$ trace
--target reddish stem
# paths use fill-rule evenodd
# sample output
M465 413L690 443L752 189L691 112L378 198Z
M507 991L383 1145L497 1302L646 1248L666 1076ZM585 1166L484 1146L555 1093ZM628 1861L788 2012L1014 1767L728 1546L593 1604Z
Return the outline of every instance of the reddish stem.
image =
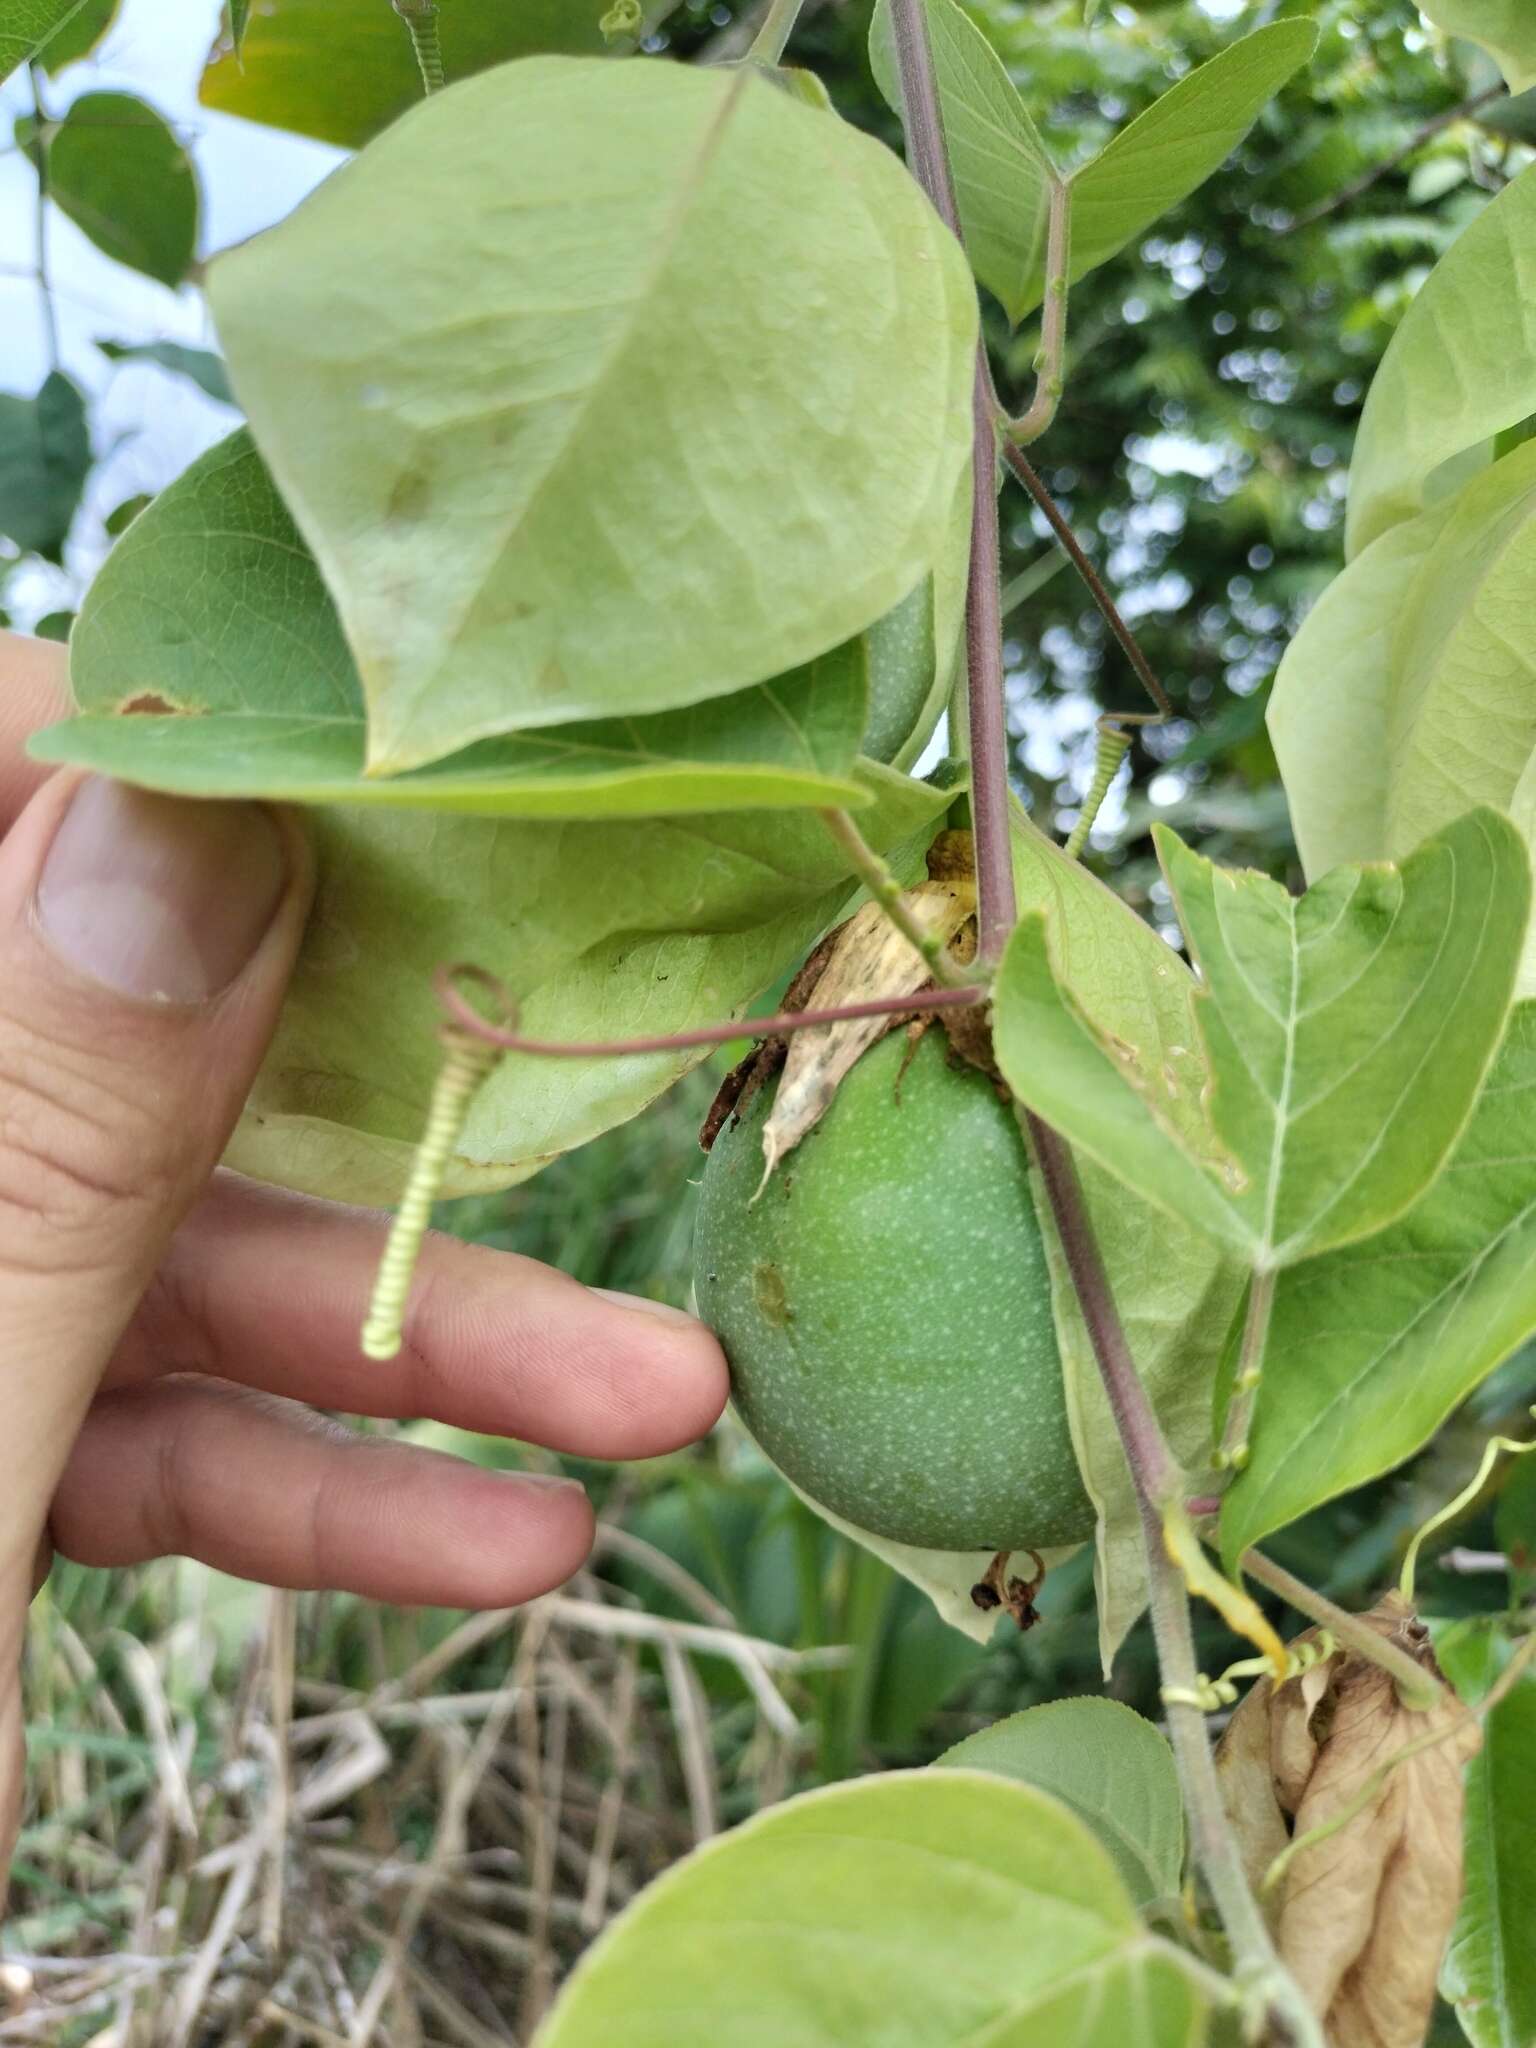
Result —
M492 1023L478 1013L456 984L469 981L485 992L514 1026L518 1015L516 1003L497 978L472 964L438 969L433 983L450 1028L502 1050L542 1057L606 1058L674 1051L728 1043L741 1038L767 1038L806 1028L868 1018L973 1006L986 1001L989 992L985 987L939 988L902 996L864 1001L826 1009L807 1009L710 1025L683 1032L645 1037L583 1042L542 1040Z

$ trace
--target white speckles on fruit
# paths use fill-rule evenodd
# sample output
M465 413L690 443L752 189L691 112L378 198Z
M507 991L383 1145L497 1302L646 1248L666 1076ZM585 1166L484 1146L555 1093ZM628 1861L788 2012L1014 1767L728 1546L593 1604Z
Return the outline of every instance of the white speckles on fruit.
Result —
M1087 1538L1094 1524L1068 1436L1045 1258L1015 1120L982 1075L949 1066L942 1036L926 1036L895 1095L906 1042L896 1033L860 1059L825 1116L751 1206L760 1173L759 1134L770 1102L768 1089L717 1140L703 1179L696 1256L698 1302L731 1358L736 1403L749 1428L793 1481L844 1519L894 1540L941 1549L1045 1547Z

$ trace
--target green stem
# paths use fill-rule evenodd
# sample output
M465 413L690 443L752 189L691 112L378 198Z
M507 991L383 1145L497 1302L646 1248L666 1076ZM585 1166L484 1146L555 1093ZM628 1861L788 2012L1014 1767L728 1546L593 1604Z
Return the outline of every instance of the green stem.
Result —
M1343 1609L1254 1549L1243 1554L1242 1570L1313 1621L1329 1629L1340 1644L1387 1672L1394 1680L1403 1705L1413 1711L1428 1711L1445 1697L1444 1687L1415 1658L1388 1640L1357 1615Z
M1290 2048L1328 2048L1321 2025L1277 1954L1265 1920L1249 1885L1237 1841L1228 1820L1210 1746L1206 1717L1200 1709L1177 1697L1166 1702L1166 1722L1189 1824L1192 1851L1232 1946L1236 1978L1245 1996L1267 2014L1270 2040ZM1199 1677L1186 1591L1180 1574L1167 1555L1157 1514L1143 1495L1142 1524L1148 1571L1149 1607L1164 1693L1193 1695Z
M1041 342L1035 361L1036 383L1031 403L1024 414L1010 423L1006 434L1016 445L1025 446L1040 438L1054 421L1064 386L1064 364L1067 321L1070 218L1069 189L1066 181L1056 177L1051 185L1047 233L1046 277L1041 319Z
M902 887L880 856L865 842L852 816L843 809L825 809L818 815L886 916L928 966L934 979L945 987L971 987L982 977L978 969L963 967L951 958L945 941L936 933L925 931L904 900Z
M1240 1472L1248 1461L1250 1424L1263 1370L1277 1277L1273 1268L1255 1269L1251 1279L1248 1303L1236 1375L1229 1402L1222 1442L1215 1461L1218 1468Z
M56 311L51 284L48 247L48 158L47 119L41 100L38 67L31 63L28 68L31 86L35 134L37 189L34 234L34 278L37 285L50 367L55 372L60 371L62 360Z
M771 67L780 66L803 4L803 0L771 0L768 10L747 52L747 61Z

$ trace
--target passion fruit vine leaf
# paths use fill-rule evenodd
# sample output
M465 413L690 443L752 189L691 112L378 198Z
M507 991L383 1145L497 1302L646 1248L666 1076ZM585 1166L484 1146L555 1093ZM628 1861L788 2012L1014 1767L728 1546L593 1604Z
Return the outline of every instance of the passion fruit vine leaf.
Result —
M109 558L86 598L72 641L71 684L83 715L34 739L37 757L89 767L175 794L416 808L521 817L603 817L803 805L864 806L870 798L853 774L874 664L868 635L774 681L675 712L573 725L496 739L402 777L369 777L364 770L364 711L356 673L325 585L247 434L239 432L198 460L139 517ZM925 698L933 661L926 586L896 624L911 644L882 644L879 701L884 724L899 731L913 701Z
M249 9L239 48L229 26L214 40L199 88L199 99L210 108L354 150L421 100L422 88L407 29L384 0L267 0ZM445 71L450 83L517 57L556 52L598 57L608 48L599 26L605 0L517 0L517 5L453 6L438 24ZM645 9L642 32L649 33L671 12L676 0L653 0Z
M1527 442L1420 515L1386 529L1332 583L1286 651L1268 718L1308 874L1316 876L1344 859L1400 858L1428 835L1480 802L1510 811L1531 844L1534 820L1516 798L1517 784L1536 756L1536 653L1524 628L1536 566L1536 444ZM1531 936L1522 970L1522 993L1536 993L1536 939Z
M47 195L110 258L173 288L183 281L196 253L200 206L198 183L192 159L165 118L142 99L120 92L92 92L77 97L47 143Z
M1520 1004L1470 1123L1445 1167L1420 1201L1386 1231L1303 1262L1280 1276L1276 1287L1265 1366L1252 1424L1250 1461L1225 1497L1221 1521L1223 1553L1234 1570L1244 1551L1322 1503L1382 1475L1423 1447L1458 1403L1536 1328L1536 1003Z
M1420 512L1433 497L1432 479L1456 457L1481 465L1491 459L1491 437L1536 413L1536 175L1528 170L1510 182L1461 234L1437 263L1391 339L1367 396L1351 461L1345 550L1351 559L1387 528Z
M1194 2048L1205 2039L1205 1996L1182 1952L1145 1932L1109 1856L1078 1818L1045 1793L977 1771L955 1769L877 1776L801 1794L699 1849L644 1891L581 1959L532 2048L719 2048L720 2043L786 2043L811 2048L878 2040L895 2048L949 2048L961 2041L997 2048L1070 2041L1077 2048Z
M1449 34L1464 37L1481 45L1492 54L1503 72L1512 94L1518 94L1536 85L1536 19L1525 0L1425 0L1420 9L1427 18Z
M1095 157L1068 175L1057 169L999 55L955 0L923 0L966 250L979 280L996 296L1015 325L1042 303L1046 280L1046 227L1052 188L1065 181L1069 201L1071 283L1104 264L1217 171L1288 77L1310 56L1318 38L1312 24L1297 20L1274 22L1242 38L1184 78L1121 132ZM898 113L901 97L888 0L879 0L870 29L871 64L880 90Z
M1436 835L1401 864L1337 868L1298 900L1262 874L1219 870L1160 828L1158 848L1203 983L1195 1008L1210 1075L1209 1119L1192 1144L1170 1114L1179 1076L1159 1069L1147 1044L1118 1036L1074 987L1048 918L1025 917L1010 943L997 986L997 1056L1016 1095L1140 1194L1242 1252L1257 1270L1273 1270L1383 1228L1424 1192L1462 1130L1503 1032L1528 919L1531 872L1523 843L1507 818L1478 809Z
M0 11L0 80L31 59L88 4L88 0L6 0Z
M421 765L492 734L693 704L785 672L853 636L907 596L944 551L970 442L976 296L958 247L890 152L746 71L540 58L500 68L436 95L329 180L284 223L215 264L210 290L236 392L338 605L368 701L369 765L386 773Z
M836 917L852 891L837 848L815 817L759 811L605 823L502 820L362 807L320 808L311 813L320 865L319 895L276 1038L231 1149L230 1162L261 1178L343 1199L391 1203L398 1197L440 1060L432 971L445 960L472 960L497 973L518 1001L528 1034L562 1041L677 1032L741 1013ZM643 1108L706 1055L693 1050L615 1059L506 1059L478 1094L444 1193L504 1188ZM866 762L857 772L872 801L859 815L865 839L887 854L926 834L953 796Z
M1241 1302L1243 1265L1209 1235L1147 1201L1089 1158L1079 1162L1085 1200L1130 1346L1172 1452L1195 1483L1207 1467L1211 1446L1211 1401L1228 1328ZM1015 891L1020 909L1048 914L1073 982L1118 1044L1146 1047L1148 1063L1163 1076L1165 1110L1194 1141L1203 1124L1201 1103L1208 1076L1194 1011L1195 982L1183 960L1112 892L1016 812L1013 833ZM1144 1551L1138 1503L1080 1306L1054 1231L1047 1226L1045 1236L1068 1417L1079 1468L1097 1511L1096 1570L1101 1655L1107 1672L1119 1644L1146 1604ZM1036 1209L1048 1218L1049 1205L1037 1184Z
M940 1767L985 1770L1029 1784L1062 1800L1091 1828L1112 1859L1137 1908L1177 1897L1183 1873L1185 1829L1177 1772L1168 1742L1145 1718L1114 1699L1085 1697L1051 1701L1005 1718L956 1744L937 1760Z

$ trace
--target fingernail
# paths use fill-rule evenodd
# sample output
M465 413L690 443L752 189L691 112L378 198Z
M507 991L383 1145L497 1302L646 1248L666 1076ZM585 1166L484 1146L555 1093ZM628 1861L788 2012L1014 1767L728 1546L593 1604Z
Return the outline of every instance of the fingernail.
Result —
M287 882L288 861L276 824L268 813L254 804L177 801L93 776L82 784L52 842L37 889L38 924L51 948L80 973L124 995L168 1003L203 1003L230 984L251 958L272 921Z
M506 1477L521 1486L548 1491L572 1491L583 1494L585 1490L581 1481L562 1474L526 1471L506 1472Z
M661 1321L677 1325L701 1327L697 1318L669 1304L649 1298L607 1288L595 1287L588 1291L624 1309L643 1312Z

